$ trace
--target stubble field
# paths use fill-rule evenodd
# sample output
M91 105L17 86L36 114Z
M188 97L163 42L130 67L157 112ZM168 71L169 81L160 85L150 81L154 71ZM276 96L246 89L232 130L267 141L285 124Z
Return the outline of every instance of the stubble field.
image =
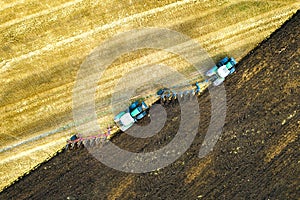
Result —
M37 2L28 0L12 2L1 1L0 38L1 42L0 55L0 117L1 121L0 130L1 147L0 152L0 162L1 188L8 184L50 156L65 145L65 139L75 132L72 116L72 91L80 65L89 53L102 42L116 34L136 28L149 27L158 27L169 28L185 34L194 39L208 52L215 61L225 55L231 55L239 60L298 10L300 4L296 1L245 1L241 0L227 1L165 1L161 2L151 1L144 2L126 1L41 1ZM189 66L179 58L159 51L147 50L122 56L107 70L103 79L99 81L99 87L97 91L99 123L104 127L111 123L112 114L103 109L106 101L110 97L117 80L136 65L155 63L167 64L182 72L187 74L191 73ZM250 80L256 73L245 73L245 78ZM148 91L144 91L141 96L145 95Z

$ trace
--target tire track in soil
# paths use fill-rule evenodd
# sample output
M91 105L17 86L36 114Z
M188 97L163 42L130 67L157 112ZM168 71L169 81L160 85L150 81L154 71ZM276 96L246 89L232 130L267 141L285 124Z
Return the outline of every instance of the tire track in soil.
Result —
M256 48L239 63L237 72L225 82L228 107L227 117L222 136L213 151L208 155L212 160L203 169L189 184L185 184L187 172L204 162L197 157L208 123L209 119L209 94L206 93L198 99L201 112L200 131L190 149L174 163L165 168L153 173L133 174L135 184L126 187L119 198L158 199L195 199L199 198L210 199L265 199L269 198L290 199L297 199L299 195L299 154L300 141L299 136L289 143L269 162L265 162L265 157L287 132L293 131L299 122L299 114L293 117L282 126L282 121L296 110L300 109L296 98L299 94L299 87L288 90L283 89L286 84L299 78L299 66L297 52L300 45L299 38L300 28L299 24L300 16L299 10L296 15L290 20L278 31ZM116 171L103 165L96 160L84 148L61 153L4 191L0 195L0 199L28 197L36 200L44 196L45 192L52 198L72 197L77 198L97 198L106 199L108 194L113 191L128 174ZM173 123L173 129L163 130L155 137L144 143L150 148L155 148L158 141L167 142L172 138L167 137L175 132L177 125ZM126 142L137 147L141 152L145 147L140 142L134 143L131 138L124 134L120 134L114 138L113 142L126 146ZM179 106L166 106L169 120L179 115ZM249 73L255 71L257 65L265 66L247 82L242 78L247 69ZM285 51L278 52L285 46ZM153 146L149 141L156 141Z

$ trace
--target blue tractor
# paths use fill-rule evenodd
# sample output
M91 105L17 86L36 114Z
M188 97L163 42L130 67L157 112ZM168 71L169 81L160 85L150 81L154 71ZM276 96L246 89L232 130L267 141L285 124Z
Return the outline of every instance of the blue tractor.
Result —
M226 57L224 58L216 64L216 65L206 72L206 76L208 76L210 81L212 82L214 86L217 86L221 84L229 74L231 74L235 72L235 67L234 67L236 64L237 63L233 57L230 58Z
M134 123L143 118L147 115L149 107L148 107L144 101L140 102L138 101L134 101L129 107L129 108L124 111L121 112L115 116L114 120L115 122L122 131L125 131L131 127Z

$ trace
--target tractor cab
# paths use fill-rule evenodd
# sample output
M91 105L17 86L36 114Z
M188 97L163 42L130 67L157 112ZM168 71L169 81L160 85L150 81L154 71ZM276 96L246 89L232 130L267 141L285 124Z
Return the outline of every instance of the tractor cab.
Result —
M121 112L117 115L115 116L114 120L115 122L122 131L125 131L131 127L136 121L140 120L147 115L147 111L149 107L148 107L144 101L140 102L139 101L135 101L129 106L127 110Z
M230 72L227 67L228 66L224 65L219 68L217 70L218 75L223 78L227 77L230 73Z
M225 79L228 75L234 73L235 69L236 62L234 58L232 57L230 58L226 57L224 58L216 64L216 65L206 72L206 76L208 76L210 81L212 81L213 85L216 86L220 85Z
M131 116L129 112L123 112L125 111L121 112L117 115L115 116L114 120L118 127L123 131L127 130L129 128L133 125L135 121L133 117Z

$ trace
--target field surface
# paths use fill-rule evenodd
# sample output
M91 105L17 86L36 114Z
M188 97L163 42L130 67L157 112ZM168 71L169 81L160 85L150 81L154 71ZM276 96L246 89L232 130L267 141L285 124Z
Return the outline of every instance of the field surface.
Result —
M300 14L299 12L277 31L240 61L236 73L225 81L225 85L227 96L227 113L226 120L222 135L212 152L206 157L201 159L197 156L208 126L210 118L210 96L208 91L198 98L201 111L199 131L190 149L175 162L167 167L150 173L134 174L120 172L105 166L98 161L84 148L60 152L57 156L44 163L34 171L3 191L0 195L0 199L39 199L47 197L54 199L299 199L300 195L300 133L299 80L300 70L299 66L300 26ZM172 139L178 128L180 112L179 105L164 105L168 115L168 119L164 128L154 137L144 140L133 138L125 134L118 134L111 140L121 148L134 150L138 152L151 151L168 143ZM147 118L140 123L148 123Z
M80 66L90 52L104 41L119 33L137 28L150 27L169 28L182 33L196 40L209 54L216 61L226 54L235 57L238 61L260 42L267 37L297 11L299 4L298 0L277 1L269 0L265 1L225 0L199 1L189 0L177 1L173 0L163 1L113 1L109 0L95 1L78 0L42 1L25 0L13 1L5 0L0 2L0 113L0 189L13 181L52 155L64 146L66 139L76 132L72 114L72 92ZM100 80L96 95L97 111L99 123L103 129L112 124L113 115L110 111L110 98L116 85L121 77L138 65L154 63L166 64L192 78L190 66L178 57L159 51L149 49L121 56L107 70ZM146 97L151 90L143 90L138 95ZM129 103L120 101L122 105Z

